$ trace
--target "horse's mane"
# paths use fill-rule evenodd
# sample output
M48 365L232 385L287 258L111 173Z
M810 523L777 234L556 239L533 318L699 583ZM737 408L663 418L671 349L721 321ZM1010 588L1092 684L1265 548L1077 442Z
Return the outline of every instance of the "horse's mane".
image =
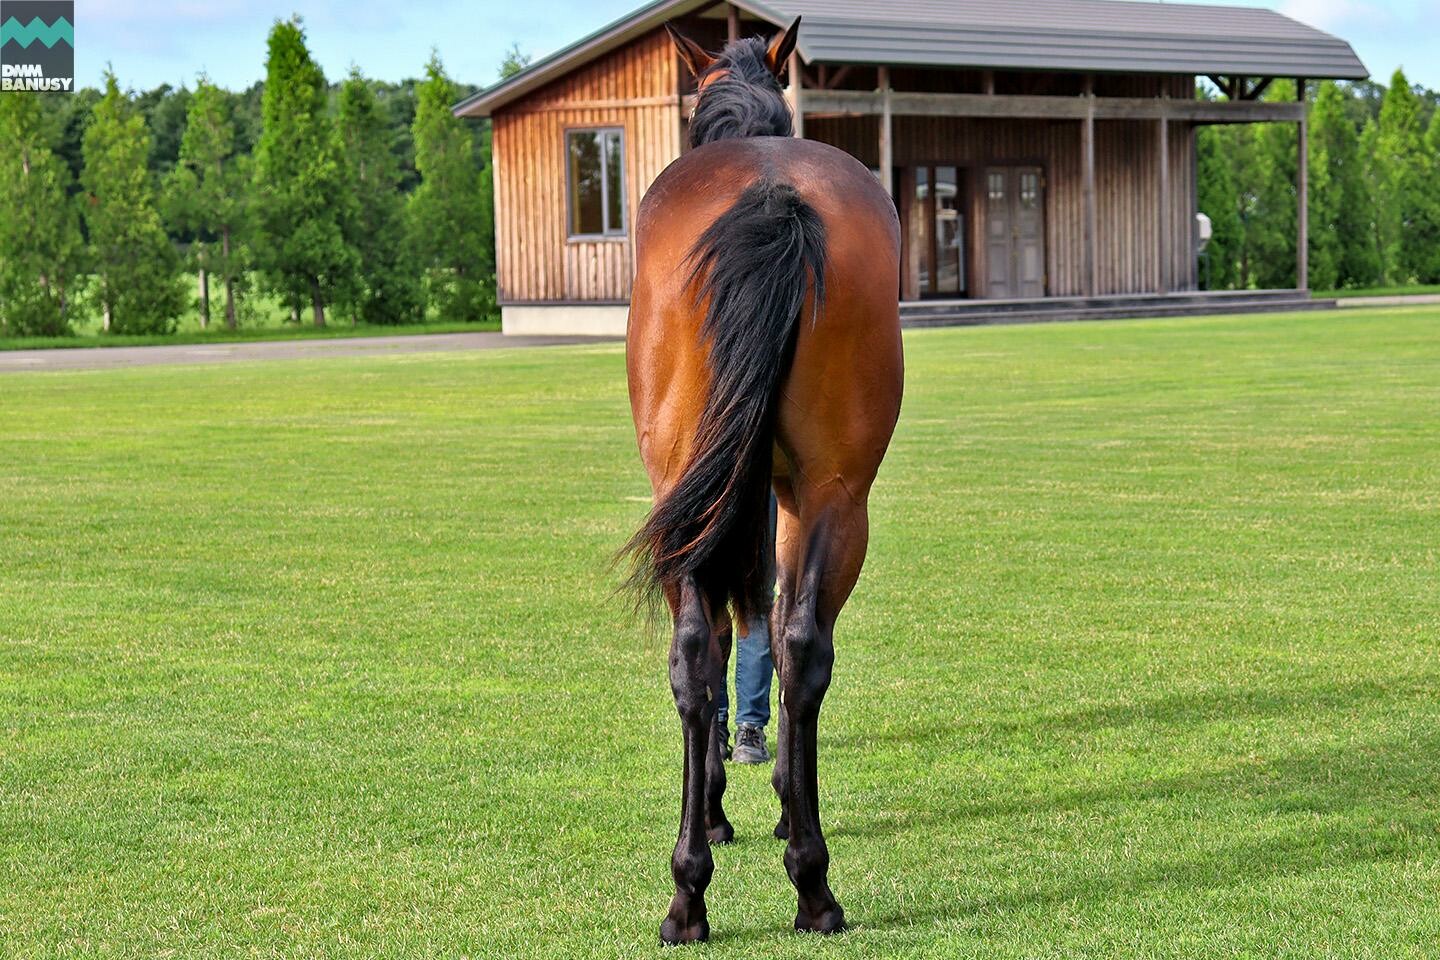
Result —
M779 83L765 63L766 43L759 38L746 38L730 42L700 78L722 71L726 74L703 87L689 125L689 138L692 148L722 139L764 136L793 136L793 119Z

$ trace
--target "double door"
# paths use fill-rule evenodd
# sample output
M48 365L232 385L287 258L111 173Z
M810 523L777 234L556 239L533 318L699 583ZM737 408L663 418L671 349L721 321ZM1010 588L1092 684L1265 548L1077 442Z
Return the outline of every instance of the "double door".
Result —
M1045 297L1044 178L1041 168L1033 166L988 167L985 172L985 231L986 297L992 299L1025 299Z
M902 212L907 224L906 238L908 279L904 285L906 297L953 299L966 298L1009 299L1045 297L1045 183L1042 168L1033 165L974 167L937 164L911 167L901 170ZM972 251L972 241L982 247Z

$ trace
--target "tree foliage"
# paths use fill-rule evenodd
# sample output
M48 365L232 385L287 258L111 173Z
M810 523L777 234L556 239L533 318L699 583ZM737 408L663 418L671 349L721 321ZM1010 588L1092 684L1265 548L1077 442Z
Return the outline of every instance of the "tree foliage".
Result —
M263 130L255 150L255 255L270 287L297 310L300 304L309 303L315 325L324 326L326 305L353 295L359 258L347 238L347 226L353 215L354 199L346 189L345 160L327 109L327 86L322 72L310 55L299 18L276 22L269 36L265 86L262 104Z
M14 93L0 96L0 142L6 145L0 156L0 256L0 333L15 335L59 335L69 332L69 316L75 278L83 246L71 195L72 175L66 163L51 150L57 138L44 114L38 97Z
M1310 286L1317 289L1361 288L1383 283L1440 282L1440 135L1430 94L1417 92L1398 71L1388 88L1367 82L1355 84L1322 83L1317 87L1310 116L1309 159ZM1206 127L1197 132L1199 208L1216 222L1216 238L1207 254L1210 286L1241 288L1290 286L1295 282L1297 140L1293 124ZM1270 99L1294 99L1295 89L1288 81L1278 81L1269 90Z
M1427 195L1432 185L1426 183L1427 166L1421 112L1421 102L1401 71L1397 70L1381 106L1374 162L1380 172L1376 202L1381 250L1386 281L1395 284L1409 283L1424 276L1431 253L1423 248L1430 232Z
M341 88L339 98L337 126L346 161L346 189L355 201L348 237L358 256L361 281L352 286L346 305L353 318L363 323L384 324L418 323L424 320L424 290L406 239L403 196L399 191L400 173L387 122L370 82L355 70Z
M104 96L94 106L93 120L83 137L85 218L91 244L94 273L93 296L106 320L105 329L119 333L160 333L172 331L185 299L179 284L177 256L162 225L154 197L148 163L150 139L145 120L119 86L113 73L106 73Z
M418 87L414 134L416 166L422 180L407 205L412 248L425 270L429 301L443 320L476 321L489 318L495 311L494 260L491 166L478 167L474 159L474 142L466 122L454 116L451 109L459 92L434 54L427 65L426 80Z
M176 166L167 177L165 192L167 213L173 230L190 241L193 265L201 274L203 288L212 274L225 290L225 324L233 330L238 324L237 295L243 281L246 258L238 240L244 224L250 172L247 157L237 153L230 95L202 77L188 103L185 127L180 141ZM209 322L208 302L202 293L201 318L202 327Z

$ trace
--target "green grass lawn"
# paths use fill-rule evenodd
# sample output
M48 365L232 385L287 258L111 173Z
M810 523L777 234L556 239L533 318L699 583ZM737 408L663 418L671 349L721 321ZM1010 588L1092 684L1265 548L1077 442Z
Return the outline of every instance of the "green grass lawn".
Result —
M647 509L624 393L621 345L0 376L0 957L656 957L679 805L680 739L665 672L665 642L628 622L605 562ZM838 660L820 731L822 802L834 860L830 879L855 928L826 940L788 933L795 906L776 840L768 768L733 768L728 804L739 842L719 850L710 900L714 942L686 953L706 957L1434 957L1440 947L1440 310L1408 310L922 331L906 335L909 387L898 433L873 495L871 560L837 632Z

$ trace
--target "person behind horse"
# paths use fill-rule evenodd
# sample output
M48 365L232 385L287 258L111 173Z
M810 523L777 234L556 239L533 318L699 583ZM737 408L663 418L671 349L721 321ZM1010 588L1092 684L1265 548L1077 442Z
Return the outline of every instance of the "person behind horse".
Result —
M730 744L728 680L720 685L717 698L717 717L726 759L743 764L762 764L771 759L766 743L765 729L770 719L770 696L774 669L770 646L769 618L767 614L753 616L746 624L746 633L740 636L735 644L735 667L736 735L733 750ZM776 501L772 493L769 511L769 537L773 545L777 511ZM772 567L769 583L773 592L774 576Z

